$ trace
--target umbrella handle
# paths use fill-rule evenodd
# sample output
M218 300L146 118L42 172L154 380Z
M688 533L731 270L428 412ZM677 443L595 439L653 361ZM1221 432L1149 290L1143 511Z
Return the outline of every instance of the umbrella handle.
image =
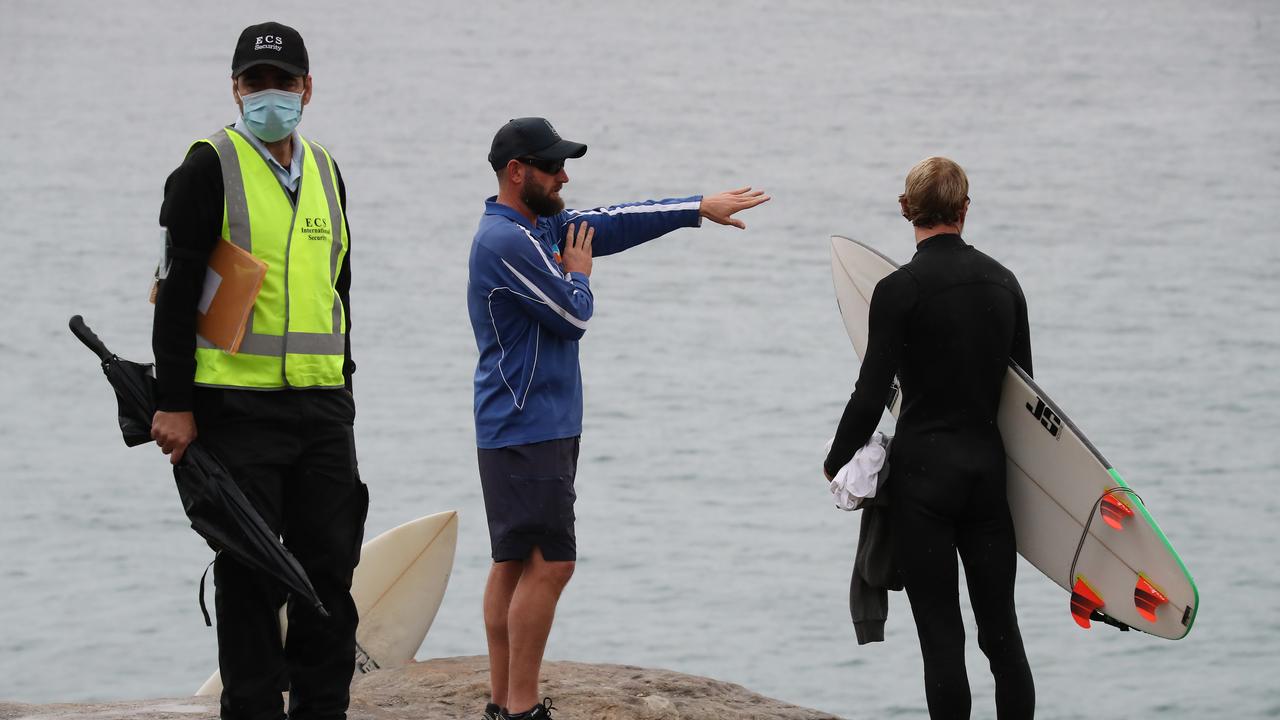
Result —
M69 319L69 327L72 333L87 347L91 350L105 363L109 362L114 356L100 339L85 323L81 315L75 315Z

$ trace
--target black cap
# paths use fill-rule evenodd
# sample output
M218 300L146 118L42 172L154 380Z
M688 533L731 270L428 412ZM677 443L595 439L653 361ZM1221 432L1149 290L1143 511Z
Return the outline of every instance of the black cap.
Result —
M292 28L276 22L267 22L245 28L237 43L232 62L232 77L237 77L246 70L256 65L265 64L275 66L295 76L306 76L309 71L309 63L308 54L301 35Z
M535 157L545 159L559 160L582 157L587 152L587 145L562 139L548 120L539 117L513 118L495 134L488 158L492 168L496 171L501 170L510 160L522 157Z

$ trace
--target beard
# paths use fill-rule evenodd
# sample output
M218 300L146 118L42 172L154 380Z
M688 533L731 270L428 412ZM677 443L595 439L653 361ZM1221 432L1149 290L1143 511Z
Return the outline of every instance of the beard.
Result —
M539 217L552 217L564 210L565 206L563 200L557 197L553 197L548 189L535 183L524 183L521 198L522 202Z

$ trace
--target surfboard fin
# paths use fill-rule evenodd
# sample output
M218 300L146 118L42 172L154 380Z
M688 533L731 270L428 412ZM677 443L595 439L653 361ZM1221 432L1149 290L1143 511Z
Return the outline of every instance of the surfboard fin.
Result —
M1107 494L1102 497L1102 501L1100 506L1102 518L1107 525L1117 530L1123 530L1122 524L1125 519L1134 515L1134 510L1113 495Z
M1160 606L1170 602L1167 597L1143 576L1139 575L1135 588L1134 597L1135 606L1140 615L1150 622L1155 623L1157 619L1156 611Z
M1078 576L1071 595L1070 608L1074 620L1081 627L1087 629L1091 627L1090 618L1093 613L1103 607L1104 603L1100 596L1090 587L1082 577Z

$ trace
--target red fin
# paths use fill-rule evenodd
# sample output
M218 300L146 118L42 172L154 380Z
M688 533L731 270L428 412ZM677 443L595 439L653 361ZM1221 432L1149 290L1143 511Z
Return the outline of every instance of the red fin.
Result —
M1082 577L1078 577L1072 592L1070 604L1071 613L1075 622L1083 628L1090 628L1090 615L1095 611L1103 607L1104 603L1100 596L1090 587Z
M1134 513L1133 509L1113 495L1108 494L1103 496L1101 506L1100 506L1102 518L1109 526L1117 530L1122 530L1122 524L1125 518L1132 517Z
M1143 576L1139 575L1134 594L1135 607L1144 618L1153 623L1157 621L1156 609L1169 602L1168 598L1158 589L1154 586Z

